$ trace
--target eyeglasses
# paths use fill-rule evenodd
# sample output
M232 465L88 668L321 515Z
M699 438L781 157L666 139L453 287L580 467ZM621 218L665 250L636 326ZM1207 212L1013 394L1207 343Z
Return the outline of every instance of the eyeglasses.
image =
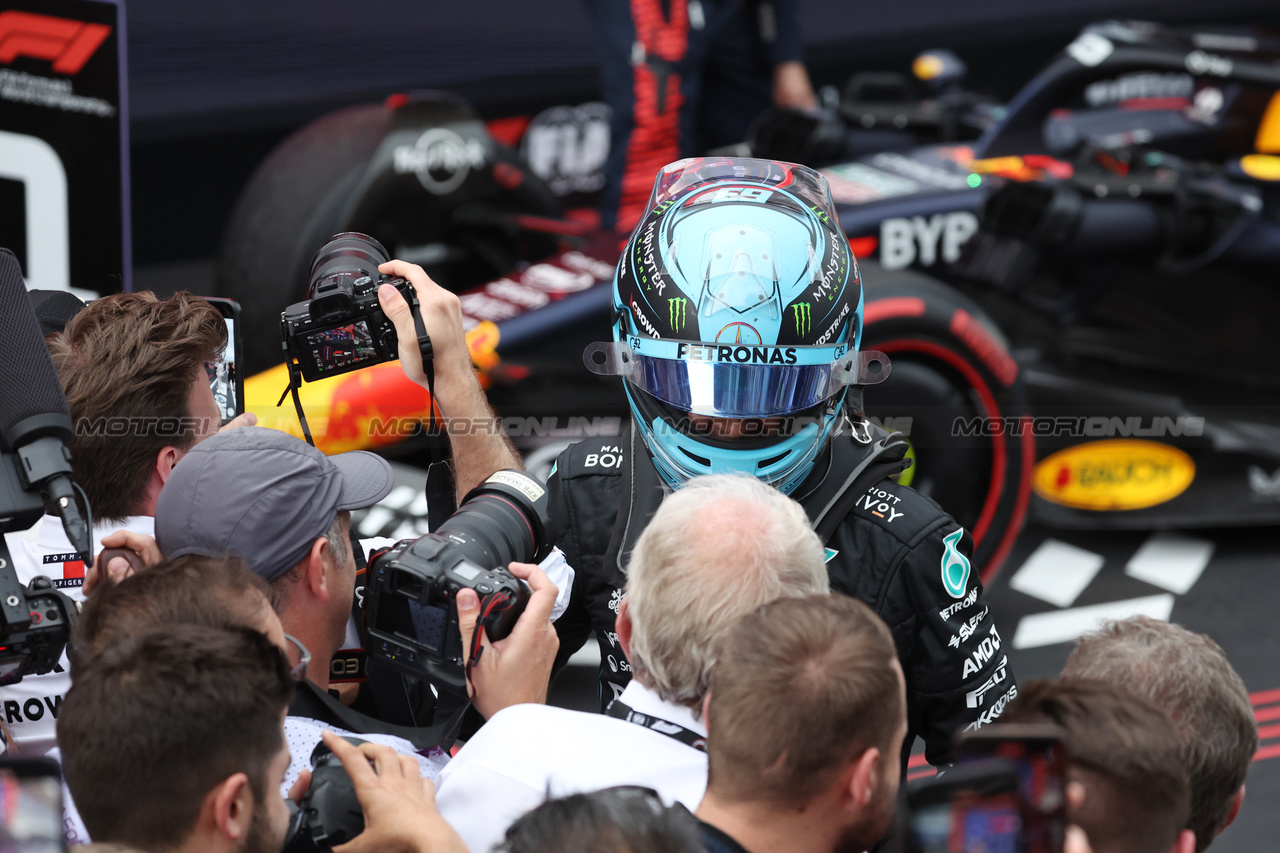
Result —
M306 679L308 667L311 660L311 653L298 639L286 633L284 636L288 644L286 654L291 667L290 674L293 680L300 683Z

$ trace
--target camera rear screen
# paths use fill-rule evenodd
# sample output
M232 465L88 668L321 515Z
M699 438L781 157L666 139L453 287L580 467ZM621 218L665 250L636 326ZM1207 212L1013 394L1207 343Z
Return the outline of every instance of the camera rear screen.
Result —
M985 853L1021 853L1021 833L1022 825L1017 797L1012 793L984 797L962 796L952 801L920 807L912 816L909 830L911 839L910 850L914 853L971 853L976 850Z
M60 853L63 849L62 842L63 832L60 782L54 776L19 776L0 768L0 835L0 850L15 853Z
M378 360L378 354L373 342L367 320L361 319L353 323L324 330L311 332L301 336L302 350L312 361L316 372L320 374L332 373L348 367Z
M445 646L456 647L458 642L447 643L446 631L449 625L448 614L444 608L432 605L423 605L409 599L397 596L385 596L382 603L378 627L407 639L437 655L443 652L448 656L450 651L457 652Z

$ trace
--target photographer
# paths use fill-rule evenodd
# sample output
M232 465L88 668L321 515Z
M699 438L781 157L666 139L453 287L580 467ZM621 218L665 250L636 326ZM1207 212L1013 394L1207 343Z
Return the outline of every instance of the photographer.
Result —
M121 845L141 851L175 850L274 853L282 848L290 813L276 792L290 759L281 723L293 690L290 667L280 649L252 629L173 625L159 631L113 645L78 672L58 723L66 781L96 842ZM430 783L420 778L416 766L383 747L367 744L357 749L328 734L325 739L351 776L365 814L367 830L342 851L395 849L466 850L434 811ZM306 785L299 782L293 793L300 796Z
M1067 818L1085 833L1094 853L1193 853L1196 844L1194 833L1186 828L1191 809L1191 789L1172 721L1162 709L1118 686L1099 681L1064 678L1054 682L1037 681L1020 688L1018 697L1001 720L1007 723L1050 723L1064 730L1068 783L1084 797L1071 797Z
M49 335L46 340L67 400L74 427L70 448L75 481L84 489L96 523L92 536L95 552L103 541L125 543L132 534L152 535L154 507L161 489L178 461L202 440L218 432L221 418L207 378L206 365L217 362L228 340L222 315L204 300L183 291L163 301L150 292L116 294L100 298L70 318L62 332ZM0 689L0 706L22 754L41 754L54 745L54 727L69 681L65 661L53 671ZM47 514L34 529L34 538L7 536L19 581L25 585L36 575L48 575L59 589L76 601L83 600L92 574L68 540L59 517ZM227 426L254 422L250 414Z
M285 653L297 678L305 677L310 668L310 651L295 637L286 634L280 620L270 606L268 585L238 557L212 558L190 555L163 562L92 595L75 626L70 652L73 676L101 651L169 624L192 624L210 627L247 627L262 632ZM288 716L284 731L294 759L285 776L286 790L308 767L312 751L321 740L321 723L308 717ZM439 750L421 756L411 743L395 736L364 733L361 737L390 747L417 760L424 777L436 779L448 756ZM334 727L339 734L355 734Z
M1213 638L1161 620L1140 616L1105 624L1101 629L1080 639L1064 667L1062 677L1106 681L1153 702L1171 714L1192 784L1192 807L1187 827L1196 834L1196 853L1202 853L1238 815L1245 796L1245 780L1259 744L1258 726L1245 684Z
M331 661L348 640L348 623L356 590L356 564L349 542L349 511L372 505L391 489L392 473L386 460L364 451L327 456L300 440L274 430L250 426L213 438L197 448L176 468L157 504L156 527L159 549L169 558L187 554L240 554L269 585L271 601L287 633L297 637L313 654L307 682L299 690L290 712L362 732L397 731L360 712L342 706L328 693ZM490 655L490 660L508 660L501 673L491 679L502 697L494 704L481 695L476 704L490 714L510 703L544 701L557 641L549 620L558 590L537 567L513 564L512 571L529 583L533 594L516 641L526 641L527 655Z

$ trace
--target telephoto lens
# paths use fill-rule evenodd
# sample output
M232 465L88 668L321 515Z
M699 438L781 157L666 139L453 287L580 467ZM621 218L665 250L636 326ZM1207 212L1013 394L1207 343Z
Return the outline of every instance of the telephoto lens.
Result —
M539 480L517 469L497 472L465 497L460 507L437 530L418 539L404 541L372 560L364 599L370 657L408 674L428 681L441 691L465 695L466 687L455 594L465 588L475 590L481 601L481 624L492 642L507 637L527 602L530 590L506 570L511 562L538 562L550 549L545 536L547 493Z

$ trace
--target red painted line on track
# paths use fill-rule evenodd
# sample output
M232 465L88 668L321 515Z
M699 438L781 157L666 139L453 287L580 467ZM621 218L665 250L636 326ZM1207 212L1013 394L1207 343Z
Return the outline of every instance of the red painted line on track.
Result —
M1280 724L1258 727L1258 732L1259 738L1263 740L1274 737L1280 737Z
M1277 744L1261 748L1254 756L1253 761L1257 761L1280 757L1280 744Z
M1275 720L1280 720L1280 705L1273 707L1257 709L1255 715L1258 722L1267 722Z
M1280 688L1269 690L1250 694L1250 700L1253 705L1264 705L1276 702L1280 702Z

